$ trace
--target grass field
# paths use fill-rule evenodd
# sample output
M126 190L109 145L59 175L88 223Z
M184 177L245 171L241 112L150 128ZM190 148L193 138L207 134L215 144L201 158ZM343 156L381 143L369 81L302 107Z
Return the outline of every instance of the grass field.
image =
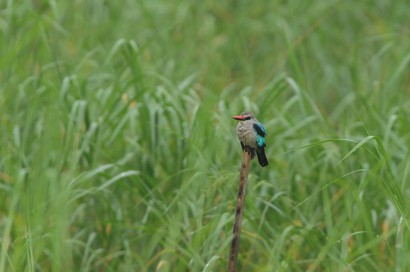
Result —
M165 1L104 1L98 0L56 1L46 0L20 1L7 0L0 4L0 271L226 271L234 215L241 157L241 149L235 133L236 121L230 117L246 110L253 111L266 126L269 166L263 169L253 160L248 184L239 258L239 271L410 271L409 173L410 169L410 43L409 6L407 1L295 1Z

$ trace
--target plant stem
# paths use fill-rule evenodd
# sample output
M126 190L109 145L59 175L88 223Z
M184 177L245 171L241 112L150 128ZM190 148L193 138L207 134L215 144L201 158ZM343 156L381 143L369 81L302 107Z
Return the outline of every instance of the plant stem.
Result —
M251 153L245 149L243 152L241 170L240 174L239 187L235 217L235 220L233 230L233 236L230 251L228 268L228 272L232 272L236 271L237 259L239 249L239 245L242 219L244 209L246 186L249 172L251 156Z

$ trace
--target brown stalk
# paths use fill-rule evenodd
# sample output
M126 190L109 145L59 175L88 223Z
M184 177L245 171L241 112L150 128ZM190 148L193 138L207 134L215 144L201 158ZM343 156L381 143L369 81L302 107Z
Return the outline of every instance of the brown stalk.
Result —
M247 181L248 176L249 172L251 157L251 151L244 149L242 158L241 173L240 171L239 189L237 199L237 203L235 216L235 220L233 230L233 236L231 244L230 253L229 257L228 272L235 272L236 270L237 260L239 248L240 235L241 231L241 226L243 215L245 200L245 196Z

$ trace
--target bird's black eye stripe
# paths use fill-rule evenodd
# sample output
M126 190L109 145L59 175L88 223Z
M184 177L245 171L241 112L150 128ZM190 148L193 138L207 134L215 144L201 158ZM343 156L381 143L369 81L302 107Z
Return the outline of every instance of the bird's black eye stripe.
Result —
M245 117L245 120L250 120L251 118L252 117L249 116Z

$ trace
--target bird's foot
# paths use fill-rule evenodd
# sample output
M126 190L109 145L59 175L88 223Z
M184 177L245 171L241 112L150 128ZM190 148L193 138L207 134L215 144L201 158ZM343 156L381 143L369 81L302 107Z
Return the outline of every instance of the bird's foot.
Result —
M243 151L244 152L246 152L250 154L251 159L253 159L255 156L255 151L254 149L247 146L244 146Z

